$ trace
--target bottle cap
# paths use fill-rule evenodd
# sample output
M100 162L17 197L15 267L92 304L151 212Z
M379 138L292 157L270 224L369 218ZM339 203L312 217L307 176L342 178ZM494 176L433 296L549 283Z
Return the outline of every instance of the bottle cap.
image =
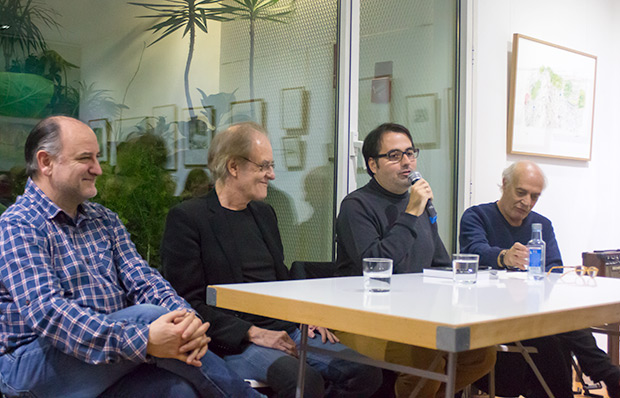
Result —
M533 223L532 226L532 231L542 231L542 224L540 223Z

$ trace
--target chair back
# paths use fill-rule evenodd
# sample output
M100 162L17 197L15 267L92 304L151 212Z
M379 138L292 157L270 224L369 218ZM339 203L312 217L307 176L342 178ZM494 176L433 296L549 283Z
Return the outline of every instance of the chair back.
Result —
M325 278L334 276L336 269L336 264L333 262L299 261L292 262L290 273L291 279L304 279Z

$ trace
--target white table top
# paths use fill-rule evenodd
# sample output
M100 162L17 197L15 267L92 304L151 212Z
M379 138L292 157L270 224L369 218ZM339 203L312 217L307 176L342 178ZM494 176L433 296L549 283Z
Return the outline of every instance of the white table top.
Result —
M392 276L392 291L388 293L364 293L362 277L351 277L222 285L209 287L208 303L220 307L303 323L313 324L370 336L454 352L574 330L620 320L620 279L579 277L572 275L553 275L540 282L527 281L525 273L510 273L497 280L480 280L473 286L456 285L449 279L425 277L420 274L405 274Z

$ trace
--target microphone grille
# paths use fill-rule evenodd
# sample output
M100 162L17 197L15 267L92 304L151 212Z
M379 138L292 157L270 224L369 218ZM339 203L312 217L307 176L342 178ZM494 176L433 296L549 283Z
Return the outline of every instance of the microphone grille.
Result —
M408 179L412 185L420 179L423 177L419 171L413 171L408 175Z

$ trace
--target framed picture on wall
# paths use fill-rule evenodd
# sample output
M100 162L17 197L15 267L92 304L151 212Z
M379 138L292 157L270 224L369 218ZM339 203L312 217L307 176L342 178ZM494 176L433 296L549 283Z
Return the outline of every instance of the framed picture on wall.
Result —
M107 162L108 160L109 142L108 138L111 126L107 119L104 118L100 119L95 119L88 121L88 124L94 132L97 138L99 146L99 155L98 160L101 162Z
M437 109L438 105L438 96L435 92L430 94L425 94L409 96L406 97L407 125L412 135L415 146L422 149L434 149L439 147L439 132L437 119L438 115Z
M302 87L282 89L281 94L280 119L281 128L287 130L302 130L306 128L307 108L307 91Z
M231 124L249 121L253 121L266 128L265 122L266 118L266 107L263 99L252 99L254 100L236 101L231 103Z
M154 123L153 130L164 139L167 151L167 157L165 167L168 170L177 170L178 138L177 107L173 104L170 105L156 106L152 108Z
M117 119L112 126L112 127L108 134L108 144L109 142L108 150L109 158L108 160L110 165L116 165L117 157L117 149L120 144L138 135L145 129L148 122L148 117L133 117L129 118Z
M282 144L284 155L285 165L288 171L297 170L303 169L305 161L305 142L301 141L300 137L294 136L287 136L282 138Z
M0 170L9 170L15 166L22 166L25 164L24 155L24 147L28 136L33 127L40 121L40 119L2 116L0 116Z
M597 60L596 56L520 34L513 34L513 40L507 142L507 153L582 160L591 160L591 154Z
M211 106L206 107L197 107L191 108L193 112L194 118L190 114L190 108L183 109L182 116L182 120L179 124L179 128L183 135L185 144L184 157L184 164L187 166L205 166L207 163L207 152L214 135L215 108Z

